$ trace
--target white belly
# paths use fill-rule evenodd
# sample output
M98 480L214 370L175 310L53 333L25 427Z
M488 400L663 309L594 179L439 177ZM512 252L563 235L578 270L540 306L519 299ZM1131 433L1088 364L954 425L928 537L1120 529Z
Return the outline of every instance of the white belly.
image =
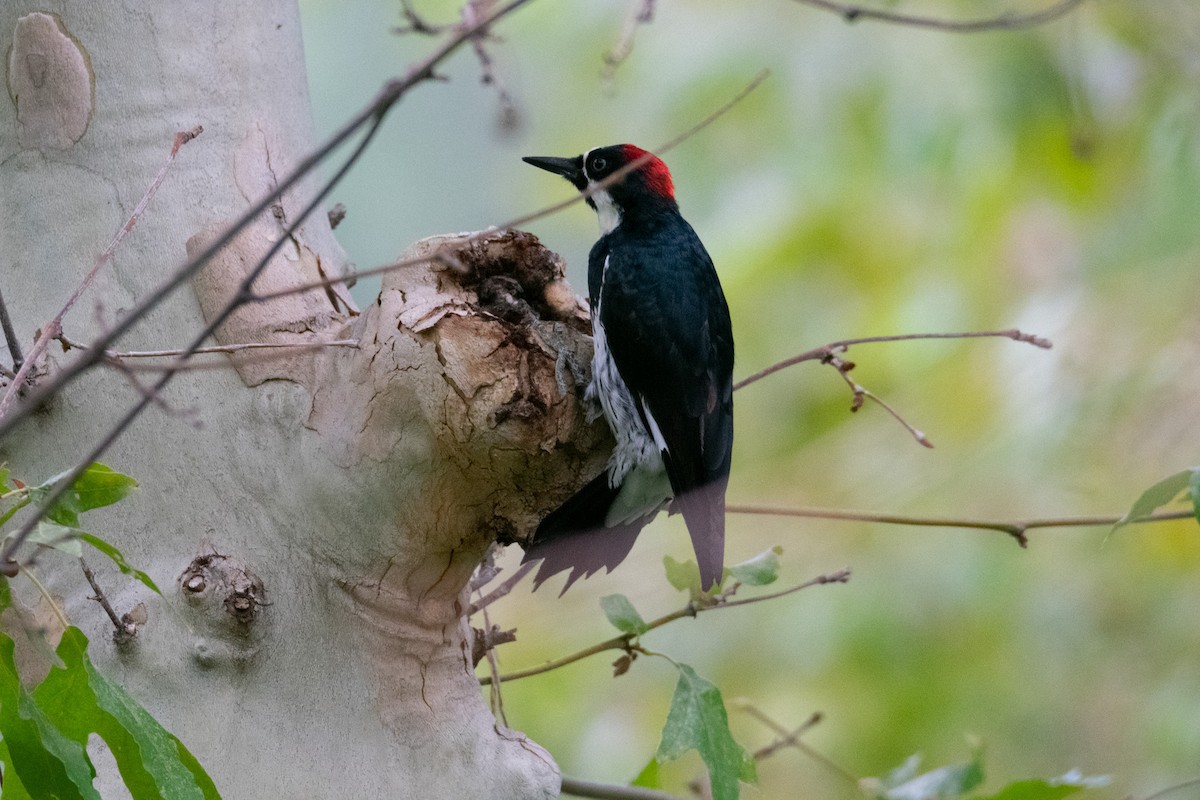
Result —
M662 508L673 496L661 453L666 449L657 425L648 409L643 409L653 429L648 432L638 414L634 399L619 373L608 348L605 332L597 308L593 316L593 336L594 340L593 379L587 391L599 401L616 442L608 467L609 484L613 487L621 486L618 495L605 520L608 526L629 522Z

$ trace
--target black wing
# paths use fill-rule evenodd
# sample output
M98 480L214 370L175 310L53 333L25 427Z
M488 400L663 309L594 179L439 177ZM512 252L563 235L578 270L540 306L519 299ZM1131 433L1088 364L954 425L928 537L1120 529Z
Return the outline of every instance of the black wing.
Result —
M647 412L657 425L665 444L664 463L691 537L705 589L721 579L724 547L724 497L729 475L733 436L732 376L734 349L729 311L713 263L694 231L682 217L674 215L662 223L676 227L667 235L642 236L621 226L605 238L617 245L608 250L602 276L600 315L614 362L640 408L647 431L652 429ZM589 279L595 271L595 251Z
M559 572L571 570L560 596L580 577L589 577L603 568L610 571L626 558L642 528L654 517L653 513L631 523L610 527L605 527L605 517L619 490L610 487L608 473L607 468L540 523L531 543L526 546L522 564L540 559L542 563L533 581L535 590L549 577Z

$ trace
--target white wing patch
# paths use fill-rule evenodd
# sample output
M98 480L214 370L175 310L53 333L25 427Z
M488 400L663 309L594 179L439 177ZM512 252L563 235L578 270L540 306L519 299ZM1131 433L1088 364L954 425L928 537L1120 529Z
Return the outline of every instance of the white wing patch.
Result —
M658 424L643 398L641 402L642 410L646 420L649 424L650 432L656 444L661 452L665 453L670 452L668 448Z

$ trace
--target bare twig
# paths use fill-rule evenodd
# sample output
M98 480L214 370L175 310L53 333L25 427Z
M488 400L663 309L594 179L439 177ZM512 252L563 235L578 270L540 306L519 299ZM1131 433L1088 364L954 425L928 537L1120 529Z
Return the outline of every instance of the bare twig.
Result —
M430 36L439 34L451 26L447 25L435 25L427 22L415 9L410 0L400 0L401 14L408 22L408 27L399 26L392 29L393 33L400 34L415 33Z
M732 109L761 84L769 75L768 70L762 70L732 98L692 126L651 152L647 153L584 190L558 202L463 238L430 254L391 263L357 272L356 279L374 276L427 263L432 260L452 258L450 250L487 238L498 231L513 230L556 213L586 199L595 193L606 189L646 163L657 154L664 154L698 133ZM337 282L337 278L328 278L267 293L256 293L252 298L256 303L327 287Z
M1112 526L1121 521L1124 516L1077 516L1005 521L967 518L921 517L848 510L811 508L786 508L730 504L726 506L727 513L870 522L901 525L932 527L950 527L999 531L1011 535L1023 548L1028 545L1027 531L1044 528ZM1185 511L1159 513L1131 520L1131 524L1151 523L1192 518L1195 512Z
M359 347L359 339L342 339L338 340L305 342L263 342L245 343L200 347L190 351L191 356L206 354L233 353L251 349L315 349L327 347ZM113 360L151 358L178 357L189 352L184 349L169 349L145 351L105 351L104 358ZM57 338L66 350L72 349L89 350L89 346L78 343L61 334Z
M743 703L740 708L774 731L780 739L752 754L756 760L770 756L783 747L793 747L822 764L853 786L859 786L859 779L834 761L815 750L800 739L802 735L823 719L822 712L814 712L807 721L793 731L789 731L782 725L751 704Z
M501 583L498 587L474 602L467 611L468 617L486 608L496 601L509 594L518 583L523 578L537 566L536 561L520 565L511 576Z
M3 331L12 362L14 372L7 374L11 377L15 377L15 372L21 369L24 359L18 338L15 333L7 307L4 301L2 293L0 293L0 325Z
M831 355L821 361L834 367L840 376L851 389L853 396L850 412L857 412L862 406L865 399L869 399L881 407L909 432L918 443L927 448L933 449L934 445L925 434L907 421L890 405L872 392L850 378L849 372L856 365L837 356Z
M504 641L515 641L515 631L500 631L498 626L492 626L486 607L482 611L485 626L483 640L484 654L488 660L489 670L493 679L490 684L490 695L493 714L502 725L508 727L504 708L498 659L495 652L495 646Z
M403 78L389 82L379 97L278 184L273 192L248 211L222 235L186 263L176 274L99 339L42 394L49 395L99 361L112 342L198 270L259 214L361 127L366 126L362 139L331 178L327 180L291 226L272 245L246 275L229 301L209 322L173 364L183 365L191 354L237 309L252 297L250 290L254 282L277 252L359 159L378 131L386 114L407 90L432 76L434 67L471 37L498 19L525 4L530 0L511 0L479 24L459 31L424 60L409 70ZM18 531L7 539L0 553L0 572L11 569L9 562L45 513L82 473L114 443L152 401L144 396L116 423L96 446L48 494L43 503ZM157 394L170 382L178 370L168 367L152 388ZM10 429L17 415L0 418L0 437Z
M690 602L682 608L659 617L647 623L646 633L682 618L693 618L701 613L771 600L818 585L849 582L851 573L849 569L843 569L827 575L822 575L805 582L774 593L730 601L715 599L711 605L704 605L697 602ZM636 637L628 634L622 634L564 657L545 663L539 666L501 676L500 680L507 682L548 672L602 652L613 650L630 651ZM481 685L490 685L491 677L485 676L479 678Z
M742 709L769 726L776 732L778 738L774 741L754 752L751 756L757 761L770 757L780 750L789 747L797 747L801 745L800 737L823 719L822 712L815 712L801 725L790 731L769 718L753 705L745 704Z
M604 800L683 800L678 796L652 789L633 786L598 783L562 775L561 793L567 795Z
M838 14L847 22L869 19L885 22L946 32L966 33L1027 28L1047 23L1065 15L1082 4L1085 0L1062 0L1040 11L1026 14L1016 14L1008 12L990 18L960 21L905 14L853 3L845 3L834 0L796 0L798 2Z
M480 65L480 79L483 84L494 88L499 99L500 107L498 118L499 128L503 131L511 131L516 129L519 123L519 115L516 103L505 82L497 71L492 56L485 43L485 36L481 34L472 39L472 46ZM487 14L488 8L495 0L467 0L462 9L463 24L471 25L481 16Z
M614 79L616 71L632 52L637 31L640 27L653 21L655 6L655 0L633 0L634 4L626 18L620 35L618 39L604 56L604 67L601 74L603 80L610 82Z
M137 627L131 622L125 622L118 616L99 586L92 570L84 559L80 557L80 563L84 574L94 593L93 599L99 603L111 620L115 628L113 636L114 641L121 642L126 641L136 635Z
M27 377L29 371L45 351L48 346L62 331L61 324L64 317L92 283L99 272L112 258L118 246L137 223L160 187L182 146L202 133L204 128L198 126L192 130L177 132L169 155L126 222L118 231L108 245L97 258L92 268L53 319L44 326L28 356L0 401L0 421L5 420L7 411Z
M749 376L734 384L734 390L743 388L787 367L811 360L824 360L845 352L853 345L872 343L931 339L1004 338L1033 345L1043 349L1051 349L1052 343L1048 340L1034 334L1024 333L1016 328L996 331L906 334L848 339L832 342L781 361Z

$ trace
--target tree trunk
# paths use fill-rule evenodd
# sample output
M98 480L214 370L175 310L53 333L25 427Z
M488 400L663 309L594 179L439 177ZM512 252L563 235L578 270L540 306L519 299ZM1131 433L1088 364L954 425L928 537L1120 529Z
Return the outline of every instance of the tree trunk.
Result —
M493 721L474 678L465 586L474 568L494 538L518 539L601 463L603 431L586 426L556 358L561 346L587 348L582 310L562 280L562 264L526 234L496 234L479 243L453 237L419 242L409 254L431 260L388 276L378 301L360 314L341 285L242 307L217 330L218 342L309 342L357 338L359 346L214 355L223 368L180 373L163 397L169 409L147 411L105 456L105 463L142 481L136 497L86 516L86 527L110 540L161 586L164 598L91 559L118 614L144 603L149 618L132 642L118 646L76 563L56 553L38 556L44 580L92 642L92 659L116 678L199 757L226 798L294 797L531 798L557 795L557 767L541 748ZM165 160L175 132L203 125L204 133L182 150L159 194L63 326L69 339L87 342L167 278L184 259L266 193L311 148L309 110L297 12L291 0L238 3L103 4L64 0L51 13L27 0L0 7L0 40L11 101L0 101L0 269L4 295L23 343L53 316L130 213ZM94 368L0 442L0 456L17 474L38 480L70 467L138 396L120 372ZM313 194L305 185L289 194L120 342L121 350L182 347L232 296L234 286ZM342 257L323 214L307 220L255 286L260 293L342 274ZM120 778L100 760L99 789L109 798ZM448 245L456 252L451 259L431 256Z

